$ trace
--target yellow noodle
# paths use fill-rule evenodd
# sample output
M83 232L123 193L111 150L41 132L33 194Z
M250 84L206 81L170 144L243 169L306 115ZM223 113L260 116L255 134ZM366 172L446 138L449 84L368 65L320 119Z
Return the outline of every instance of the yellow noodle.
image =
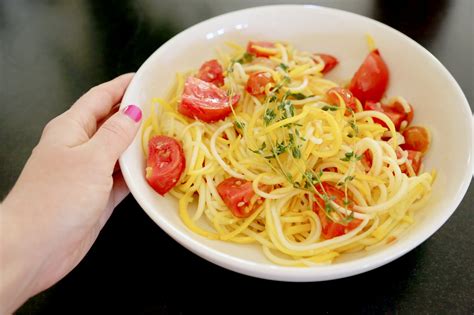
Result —
M232 108L232 113L223 121L204 123L182 115L178 110L186 79L197 71L178 73L166 99L153 98L150 116L142 123L142 148L147 157L147 142L155 135L163 134L177 138L182 143L186 161L185 171L170 194L179 200L179 215L188 229L206 238L261 247L265 257L276 264L303 267L336 262L347 253L374 250L395 243L406 228L416 222L415 215L427 203L436 172L416 174L404 157L396 157L401 151L398 145L401 136L388 116L378 111L364 111L359 99L355 101L356 113L351 112L341 95L335 105L326 95L327 90L340 85L323 77L324 63L321 58L295 48L287 43L277 42L274 47L253 46L259 53L271 54L270 58L244 59L245 44L227 42L225 49L218 49L218 59L226 70L223 89L232 94L240 94L239 103ZM248 203L251 210L246 218L236 217L218 193L220 182L234 176L243 183L249 181L255 194ZM269 72L273 80L265 86L263 98L246 93L246 81L251 72ZM333 220L343 225L344 235L326 239L324 224ZM328 184L336 187L343 193L348 204L342 205L332 200L326 191ZM329 204L332 213L326 215L315 197L315 189ZM364 157L366 149L372 153L372 164L369 169ZM376 48L372 38L367 39L371 50ZM400 164L406 165L408 176L401 172ZM388 128L375 123L376 119L382 120ZM381 140L388 134L392 138L387 142ZM346 223L356 219L354 226ZM197 207L192 206L193 201L197 201ZM237 120L243 127L236 125Z

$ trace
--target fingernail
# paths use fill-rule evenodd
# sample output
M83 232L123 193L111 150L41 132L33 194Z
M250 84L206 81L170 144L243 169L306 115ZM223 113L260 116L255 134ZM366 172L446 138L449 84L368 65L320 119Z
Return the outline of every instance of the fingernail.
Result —
M142 116L142 112L140 108L138 106L134 105L128 105L128 106L124 108L123 113L129 117L136 122L138 122L141 120Z

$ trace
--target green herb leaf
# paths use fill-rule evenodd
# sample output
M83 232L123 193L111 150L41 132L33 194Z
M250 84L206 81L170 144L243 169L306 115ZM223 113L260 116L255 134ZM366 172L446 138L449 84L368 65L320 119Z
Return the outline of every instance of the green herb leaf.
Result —
M346 162L350 161L350 160L352 157L354 153L355 152L347 152L349 153L345 153L345 157L340 159L343 161L347 161Z
M286 72L287 72L288 68L288 66L283 63L280 63L279 67Z
M358 127L355 122L354 120L349 122L350 127L354 130L356 136L357 134L358 136L359 131Z
M247 52L245 52L241 58L236 61L237 62L242 64L252 62L255 56L254 55Z
M352 160L357 161L361 159L362 157L362 155L357 155L353 151L345 153L345 157L340 159L343 161L345 161L347 162Z
M356 176L347 176L343 178L345 179L344 180L337 183L337 186L341 186L348 183L348 182L352 181L355 177Z
M306 138L303 137L298 129L295 129L295 133L297 137L301 139L302 141L306 141Z
M237 129L239 129L243 130L245 126L245 123L241 121L237 120L236 121L235 119L234 124Z
M346 216L343 218L342 218L340 222L344 225L346 225L351 222L354 218L354 213L353 211L349 214L351 215Z
M346 208L350 203L351 205L351 201L346 197L346 199L345 197L343 203Z
M308 97L312 97L314 95L307 96L301 93L291 93L290 96L298 100L302 100L308 98Z
M325 202L325 208L326 214L328 214L333 211L335 210L333 208L329 203ZM331 220L332 220L332 218L328 216Z
M270 159L275 158L280 155L287 151L288 147L289 146L285 144L285 141L280 141L282 142L277 142L273 148L272 149L272 155L266 156L265 157L266 159Z
M301 151L299 147L297 147L293 146L292 149L292 153L293 157L297 159L301 158Z
M284 144L286 143L283 141L280 143L277 142L274 152L276 155L280 155L286 151L288 147L289 146Z
M328 202L336 200L336 197L332 195L328 196L329 195L323 195L322 198L325 202L325 203L329 203Z
M272 89L272 93L277 93L282 86L290 82L291 82L291 78L288 76L284 76L284 78Z
M278 109L283 112L282 117L282 119L287 119L285 118L293 117L295 113L295 109L294 106L291 101L287 100L285 100L278 105Z
M306 171L303 175L305 179L305 188L310 188L319 183L320 183L320 179L322 175L322 171L321 171L317 174L311 171Z
M295 138L294 136L290 131L289 136L289 141L290 145L294 145L295 143Z
M264 114L263 118L265 125L271 124L269 123L274 120L276 116L276 114L274 110L273 109L269 109L267 108Z
M272 94L268 101L269 102L274 102L277 98L277 96L273 94Z
M266 147L266 142L263 142L260 147L261 148L259 148L255 150L249 149L250 151L255 153L258 154L263 154L263 152Z
M328 105L324 105L321 109L325 111L336 111L340 108L338 106Z

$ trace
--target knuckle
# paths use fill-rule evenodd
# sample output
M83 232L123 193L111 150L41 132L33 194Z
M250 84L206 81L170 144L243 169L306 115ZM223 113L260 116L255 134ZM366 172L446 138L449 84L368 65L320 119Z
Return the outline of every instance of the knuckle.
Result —
M113 136L114 140L127 139L128 137L128 131L125 125L119 122L121 121L118 120L110 120L102 126L106 131L107 132Z
M101 85L99 85L91 88L88 93L89 94L95 98L99 99L104 102L111 103L115 102L114 101L114 97L112 93L105 87Z
M121 123L118 119L114 121L110 121L102 126L105 132L105 139L104 139L106 147L105 152L108 158L114 157L114 159L118 158L117 154L124 148L127 146L129 135L128 131L125 124Z
M42 136L43 136L54 130L58 125L60 122L60 116L59 116L57 117L56 117L51 120L45 125L43 129Z

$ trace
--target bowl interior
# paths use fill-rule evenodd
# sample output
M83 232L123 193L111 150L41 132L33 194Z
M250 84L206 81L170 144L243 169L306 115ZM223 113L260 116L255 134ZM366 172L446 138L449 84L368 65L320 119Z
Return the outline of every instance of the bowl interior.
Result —
M266 260L258 245L240 245L204 239L188 230L180 220L177 209L177 202L173 196L160 197L147 184L144 178L145 165L139 135L122 157L120 161L125 178L134 196L151 218L163 229L183 245L203 257L220 265L236 271L259 277L283 280L302 281L324 280L346 276L374 268L396 258L410 250L426 239L444 223L460 202L469 184L472 167L471 153L472 133L471 112L464 96L456 82L442 65L430 54L416 43L400 33L380 23L351 13L312 6L270 6L239 11L221 16L199 24L176 36L157 50L138 71L126 93L122 105L138 104L147 117L152 97L165 96L172 83L176 72L199 67L202 62L215 57L215 47L224 47L224 42L230 40L244 45L249 39L264 40L282 40L290 42L300 49L333 54L340 60L340 64L327 77L341 84L348 81L368 52L365 34L372 35L390 70L389 96L403 95L415 108L415 123L427 126L432 132L432 146L425 159L425 170L437 169L438 173L430 202L420 213L416 222L397 243L374 252L359 254L339 260L333 265L300 269L277 266Z

